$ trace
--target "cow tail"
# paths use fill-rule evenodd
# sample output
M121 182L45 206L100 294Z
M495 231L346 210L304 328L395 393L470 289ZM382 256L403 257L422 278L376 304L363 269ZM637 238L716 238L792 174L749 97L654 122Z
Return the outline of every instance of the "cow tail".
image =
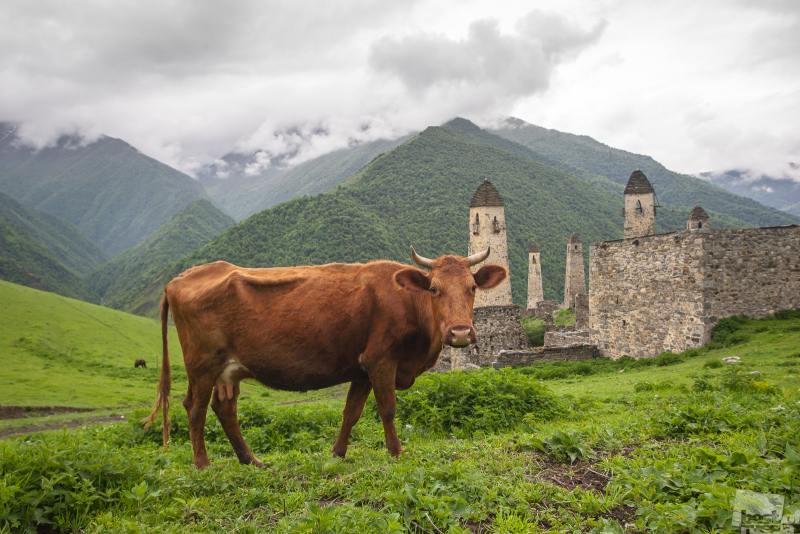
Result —
M162 329L162 338L163 352L161 372L158 384L158 391L155 405L150 415L141 421L145 424L144 429L146 431L154 421L157 416L159 410L163 410L162 433L164 448L166 452L170 435L171 423L169 417L169 397L171 389L171 371L168 350L168 322L169 304L165 292L160 303L160 314Z

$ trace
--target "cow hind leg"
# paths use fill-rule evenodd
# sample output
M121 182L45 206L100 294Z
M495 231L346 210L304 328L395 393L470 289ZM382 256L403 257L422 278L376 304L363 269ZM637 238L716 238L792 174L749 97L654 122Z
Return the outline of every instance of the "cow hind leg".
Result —
M369 395L372 388L372 384L368 379L361 381L353 381L350 386L347 397L345 407L343 411L343 420L340 432L332 450L334 456L345 457L352 428L360 418Z
M263 467L263 463L255 457L243 438L238 421L237 404L240 388L238 382L231 384L223 384L218 382L214 389L211 405L241 464L253 464L259 467Z
M213 384L192 383L191 378L190 379L189 387L185 398L183 404L187 412L189 427L190 438L193 450L194 466L201 470L207 468L210 464L205 445L204 434L204 428L209 401L213 390Z

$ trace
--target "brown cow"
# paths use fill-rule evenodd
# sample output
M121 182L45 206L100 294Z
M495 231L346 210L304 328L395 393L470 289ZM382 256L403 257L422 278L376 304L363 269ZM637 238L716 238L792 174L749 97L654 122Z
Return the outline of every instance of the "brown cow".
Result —
M136 359L134 364L135 368L143 367L146 368L146 361L143 359Z
M418 256L412 247L412 259L430 272L387 261L285 268L245 269L221 261L189 269L167 284L161 303L163 361L155 408L145 421L147 429L163 408L163 440L166 451L170 427L168 413L171 378L167 344L168 314L171 310L183 352L189 387L183 404L187 411L195 466L202 469L210 465L205 447L204 427L209 401L241 463L262 465L245 443L236 417L240 380L251 377L271 388L293 391L308 391L351 381L343 414L343 423L333 449L334 456L345 457L351 428L359 419L370 391L374 391L389 453L396 456L403 450L394 425L396 402L395 390L409 388L418 376L435 365L445 344L461 348L477 341L472 319L475 290L495 288L508 275L505 267L487 264L473 274L470 267L487 259L490 249L466 258L448 255L432 260Z

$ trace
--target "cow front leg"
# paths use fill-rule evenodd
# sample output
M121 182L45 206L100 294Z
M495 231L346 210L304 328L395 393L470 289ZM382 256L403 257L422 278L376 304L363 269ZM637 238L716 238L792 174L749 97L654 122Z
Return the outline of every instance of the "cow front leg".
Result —
M369 370L369 375L374 391L378 411L383 424L387 449L390 454L397 457L403 450L396 431L394 420L396 413L396 395L395 390L396 366L388 362L382 365L378 365Z
M241 464L253 464L259 467L263 467L263 463L255 457L243 438L238 421L237 404L240 391L239 383L233 384L217 384L214 390L211 405Z
M359 420L368 397L373 386L369 380L351 382L343 412L343 419L341 428L337 439L332 450L334 456L344 458L348 447L350 433L353 427Z

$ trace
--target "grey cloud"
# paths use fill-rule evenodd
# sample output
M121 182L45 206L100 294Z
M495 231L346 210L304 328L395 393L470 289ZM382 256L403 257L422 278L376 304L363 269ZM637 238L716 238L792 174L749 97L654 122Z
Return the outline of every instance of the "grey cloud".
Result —
M446 89L456 94L476 91L490 98L505 100L528 96L547 89L553 68L559 63L574 56L601 37L606 22L600 22L590 30L583 30L562 17L534 10L517 22L514 34L501 34L498 22L491 20L477 20L470 25L466 39L453 40L443 35L421 34L403 37L386 36L372 44L368 63L374 71L396 77L416 96L422 96L432 89Z

